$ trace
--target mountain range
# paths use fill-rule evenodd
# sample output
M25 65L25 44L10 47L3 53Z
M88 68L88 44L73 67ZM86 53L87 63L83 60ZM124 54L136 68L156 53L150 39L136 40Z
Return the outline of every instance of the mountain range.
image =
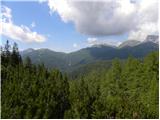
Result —
M150 35L142 42L135 40L129 40L124 42L117 47L108 45L100 44L102 45L94 45L90 47L84 48L74 52L69 53L57 52L53 51L49 49L39 49L35 50L31 48L21 51L22 58L24 59L28 56L29 56L34 64L44 63L45 66L50 69L53 68L57 68L61 70L62 71L69 71L74 70L80 67L81 66L94 63L98 61L107 61L111 60L115 58L125 59L129 56L132 56L138 58L142 58L152 51L158 51L159 47L159 43L158 36L156 35Z

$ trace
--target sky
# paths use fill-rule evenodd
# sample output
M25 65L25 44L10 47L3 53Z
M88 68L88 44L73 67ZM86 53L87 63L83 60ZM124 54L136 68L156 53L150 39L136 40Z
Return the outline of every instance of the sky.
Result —
M52 0L20 1L12 1L2 0L1 5L1 26L0 24L1 46L8 40L12 43L14 42L18 43L19 49L22 50L29 48L39 49L40 48L47 48L55 51L64 52L71 52L87 47L91 46L95 44L108 44L117 46L124 41L129 40L137 40L141 41L145 40L146 36L150 34L158 34L158 0L93 0Z

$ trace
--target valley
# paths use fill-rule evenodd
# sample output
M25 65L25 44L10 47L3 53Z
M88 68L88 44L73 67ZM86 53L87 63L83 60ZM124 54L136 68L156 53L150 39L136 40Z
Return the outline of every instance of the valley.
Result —
M122 59L122 60L127 58L130 56L135 57L140 59L147 55L149 53L153 51L155 51L159 49L158 43L154 41L156 41L158 40L158 36L151 36L154 38L152 40L148 40L148 36L145 41L146 42L140 42L133 40L129 41L131 40L126 41L119 46L118 47L100 44L101 45L94 45L90 47L84 48L74 52L69 53L57 52L47 49L39 49L35 50L33 49L29 49L22 51L21 52L22 57L24 60L27 56L30 57L33 63L36 64L44 63L45 66L50 69L52 68L56 68L62 70L60 71L68 72L72 72L80 67L88 64L93 63L100 61L108 61L112 60L116 58Z

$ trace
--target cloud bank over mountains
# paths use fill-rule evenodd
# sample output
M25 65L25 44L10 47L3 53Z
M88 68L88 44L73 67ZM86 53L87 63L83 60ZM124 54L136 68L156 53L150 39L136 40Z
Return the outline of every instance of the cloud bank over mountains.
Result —
M119 40L107 39L108 40L104 39L100 39L92 37L87 39L87 43L89 46L98 45L106 45L115 46L119 46L122 42L117 41Z
M11 11L12 13L11 9L6 6L2 5L1 10L2 8L1 13L1 21L0 30L0 34L4 35L12 39L21 41L26 42L44 42L46 39L46 37L34 31L31 31L30 28L24 25L19 26L14 24L12 20L12 16ZM35 27L35 23L32 23L32 27Z
M158 34L158 0L39 0L40 4L47 3L50 10L50 14L54 14L56 13L60 16L61 20L65 23L72 22L78 32L85 35L89 35L88 41L86 40L89 45L100 43L111 42L115 40L102 40L97 37L116 36L127 34L129 39L134 40L144 41L148 34ZM26 42L42 42L46 41L47 37L32 30L36 27L36 23L33 21L30 26L20 25L15 24L12 18L12 10L6 6L2 5L1 10L1 15L0 34L11 38L12 39L21 41ZM75 48L79 45L75 44L72 46ZM113 44L119 44L117 41Z
M136 39L142 41L145 39L148 34L158 34L158 0L91 0L86 0L88 1L80 0L48 0L48 5L50 9L50 13L54 14L56 11L65 23L72 22L73 22L77 31L83 34L89 35L97 37L102 36L114 35L118 35L126 33L128 33L128 39Z

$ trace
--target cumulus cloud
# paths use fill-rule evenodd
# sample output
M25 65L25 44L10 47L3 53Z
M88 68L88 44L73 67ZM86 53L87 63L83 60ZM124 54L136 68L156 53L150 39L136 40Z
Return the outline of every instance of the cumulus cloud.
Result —
M132 39L141 41L145 40L146 37L151 34L158 34L158 25L156 23L150 22L148 23L147 23L137 26L137 30L134 30L129 33L129 37L127 38L130 40L134 40Z
M136 29L131 30L129 33L129 39L134 39L142 41L148 36L146 35L153 34L158 34L158 1L156 0L151 0L145 1L147 0L142 0L139 4L140 7L139 8L137 19L139 20L137 24L136 25Z
M14 24L12 20L11 9L5 6L2 6L1 20L1 24L0 29L1 27L0 34L1 34L10 38L16 40L27 42L44 42L46 40L45 36L41 35L36 32L32 31L26 26L23 25L19 26Z
M152 34L156 32L154 31L158 31L156 26L158 22L158 0L105 0L99 0L101 1L95 0L91 1L91 0L84 1L82 0L78 1L72 0L48 0L48 5L51 13L57 12L63 21L67 23L68 22L73 22L75 26L76 30L83 34L94 36L98 36L117 35L127 33L129 32L129 38L131 38L135 37L138 39L145 39L143 38L147 35L140 35L143 34ZM150 27L154 30L149 33L145 29L148 23ZM139 37L136 36L141 36Z

